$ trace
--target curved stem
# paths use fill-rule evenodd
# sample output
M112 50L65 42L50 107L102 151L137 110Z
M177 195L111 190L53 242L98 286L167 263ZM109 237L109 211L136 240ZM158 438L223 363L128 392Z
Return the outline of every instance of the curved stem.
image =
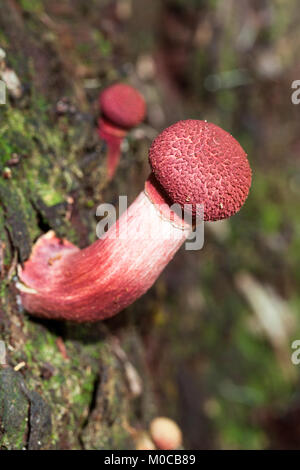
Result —
M35 245L31 256L19 273L22 284L19 284L23 305L30 313L45 317L78 321L95 321L111 317L132 303L149 289L190 233L191 228L169 210L171 223L167 216L166 207L162 213L156 206L155 195L157 190L148 179L147 186L151 188L151 197L143 191L109 231L100 239L87 248L80 250L65 240L61 241L51 232L40 238ZM162 195L158 194L157 200L162 201Z

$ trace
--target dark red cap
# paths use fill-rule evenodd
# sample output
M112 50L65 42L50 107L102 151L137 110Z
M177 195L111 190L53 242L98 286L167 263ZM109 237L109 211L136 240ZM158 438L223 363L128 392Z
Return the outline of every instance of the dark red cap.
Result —
M144 99L138 91L132 87L126 84L115 84L105 89L100 95L99 100L101 111L106 118L116 125L127 129L134 127L143 121L144 117L145 117L146 107Z
M228 133L214 124L198 120L180 121L166 129L154 140L149 152L149 161L155 176L173 203L184 205L192 204L192 212L195 217L197 212L196 204L204 204L204 221L214 221L230 217L240 210L248 195L251 184L251 170L246 154L238 142Z

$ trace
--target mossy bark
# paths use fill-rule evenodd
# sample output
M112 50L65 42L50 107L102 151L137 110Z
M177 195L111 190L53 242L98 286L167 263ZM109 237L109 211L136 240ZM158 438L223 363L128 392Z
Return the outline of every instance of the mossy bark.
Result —
M105 324L75 326L71 324L44 322L32 318L23 310L16 285L18 264L26 261L38 236L50 229L82 247L95 239L95 208L101 201L102 191L106 184L105 148L98 138L94 123L96 115L92 104L97 101L98 88L91 97L84 92L78 69L93 66L82 62L82 57L76 29L73 25L78 23L83 2L78 1L68 13L79 16L71 21L58 25L50 20L45 9L48 2L37 1L31 2L10 0L0 5L0 45L6 52L5 65L17 74L23 86L20 97L8 96L7 104L0 106L0 272L1 277L0 302L0 340L5 342L7 353L7 365L0 365L0 449L117 449L134 447L134 425L148 419L143 410L145 398L134 398L124 365L114 350L114 327ZM101 68L104 83L116 75L103 58L103 50L109 56L109 43L98 34L90 44L92 56L97 45L100 48L94 62ZM125 326L122 331L124 341L133 352L130 358L138 357L141 364L143 349L135 346L141 342L135 330ZM85 31L96 27L92 13L86 5ZM73 45L69 52L63 44L69 39ZM147 414L152 409L147 405ZM88 61L88 53L83 56Z

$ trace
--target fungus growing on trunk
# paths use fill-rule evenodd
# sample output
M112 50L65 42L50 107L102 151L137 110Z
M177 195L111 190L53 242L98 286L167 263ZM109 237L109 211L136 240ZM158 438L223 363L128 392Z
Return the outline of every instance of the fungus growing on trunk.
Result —
M108 178L110 181L113 177L119 162L120 156L120 149L122 141L130 129L141 123L145 117L146 107L144 99L140 93L132 87L126 84L116 84L107 88L100 94L99 101L101 112L101 116L98 122L98 131L101 138L106 142L108 149L107 166Z
M172 203L178 203L182 209L187 204L193 216L197 214L197 204L204 204L204 220L219 220L235 214L246 200L251 183L251 171L245 152L232 136L213 124L196 120L179 121L165 130L155 139L150 149L149 158L152 172L145 184L145 188L118 221L98 240L88 247L81 250L66 240L59 240L52 231L39 238L28 261L19 269L20 289L23 305L28 312L38 316L82 322L106 319L116 314L132 303L149 289L192 231L192 223L171 208Z

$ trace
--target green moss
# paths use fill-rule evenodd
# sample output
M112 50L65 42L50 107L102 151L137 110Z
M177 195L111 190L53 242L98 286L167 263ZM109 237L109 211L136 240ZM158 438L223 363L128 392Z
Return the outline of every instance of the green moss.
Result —
M10 450L22 450L26 442L26 431L28 423L28 415L29 403L20 386L20 378L14 371L8 368L0 370L0 414L1 418L0 429L0 447ZM6 399L9 393L9 400Z
M52 403L53 428L52 431L52 444L57 444L60 435L65 432L64 425L68 423L68 430L70 441L73 442L74 448L80 448L79 442L76 442L72 436L74 432L74 428L83 423L88 414L89 408L92 398L96 377L98 372L97 363L89 360L89 352L90 346L79 348L74 346L72 342L65 341L66 349L72 360L66 360L60 351L56 342L57 336L41 327L34 325L30 322L26 322L26 333L32 339L25 343L23 350L24 358L28 368L27 381L28 386L34 389L38 386L41 390L41 394L47 402ZM39 378L43 368L47 368L48 364L52 372L49 377L40 382ZM15 361L18 362L21 358L16 354ZM97 358L99 361L99 354Z
M81 432L74 433L74 429L82 429L83 442L86 447L98 449L103 448L128 448L128 441L130 437L123 425L128 404L125 384L123 374L119 362L114 356L106 339L86 344L82 341L86 337L84 332L81 341L64 339L64 343L70 360L65 359L57 346L57 335L46 329L42 326L25 319L24 331L30 340L26 341L21 351L17 351L12 354L13 361L17 364L22 360L26 362L26 382L29 389L38 390L45 401L52 404L52 434L51 438L52 446L59 446L59 441L62 435L71 445L72 449L79 449L83 445L77 440ZM89 416L91 404L95 395L95 388L100 380L101 394L96 401L97 412L93 418ZM48 368L53 372L42 380L40 378L43 370ZM80 327L76 327L75 334L80 336ZM90 425L88 433L86 427L87 417ZM99 428L99 419L103 423ZM95 426L95 431L91 431Z
M97 412L94 420L91 420L88 425L83 431L82 438L86 448L93 449L129 449L132 445L131 438L126 426L126 419L128 407L128 398L122 372L119 362L112 353L111 348L107 346L102 350L101 361L101 373L100 377L101 383L101 394L97 395L96 402Z
M77 241L75 236L59 207L54 207L66 201L68 192L77 187L77 167L76 154L78 147L74 143L70 146L74 130L70 125L64 126L64 130L51 121L49 115L49 105L35 93L33 94L32 105L27 109L19 110L9 105L0 108L0 115L2 122L0 129L0 172L6 166L8 161L15 155L19 158L19 164L11 169L13 179L1 182L0 176L0 195L4 211L4 224L10 232L14 232L14 221L20 218L20 222L28 228L28 236L32 243L39 234L36 212L37 206L44 224L55 230L61 236L67 236L70 230L70 241ZM21 256L22 261L28 254L28 250Z
M94 41L96 45L99 49L103 57L108 57L112 52L112 46L110 42L103 35L98 29L94 29L92 33L92 36Z

